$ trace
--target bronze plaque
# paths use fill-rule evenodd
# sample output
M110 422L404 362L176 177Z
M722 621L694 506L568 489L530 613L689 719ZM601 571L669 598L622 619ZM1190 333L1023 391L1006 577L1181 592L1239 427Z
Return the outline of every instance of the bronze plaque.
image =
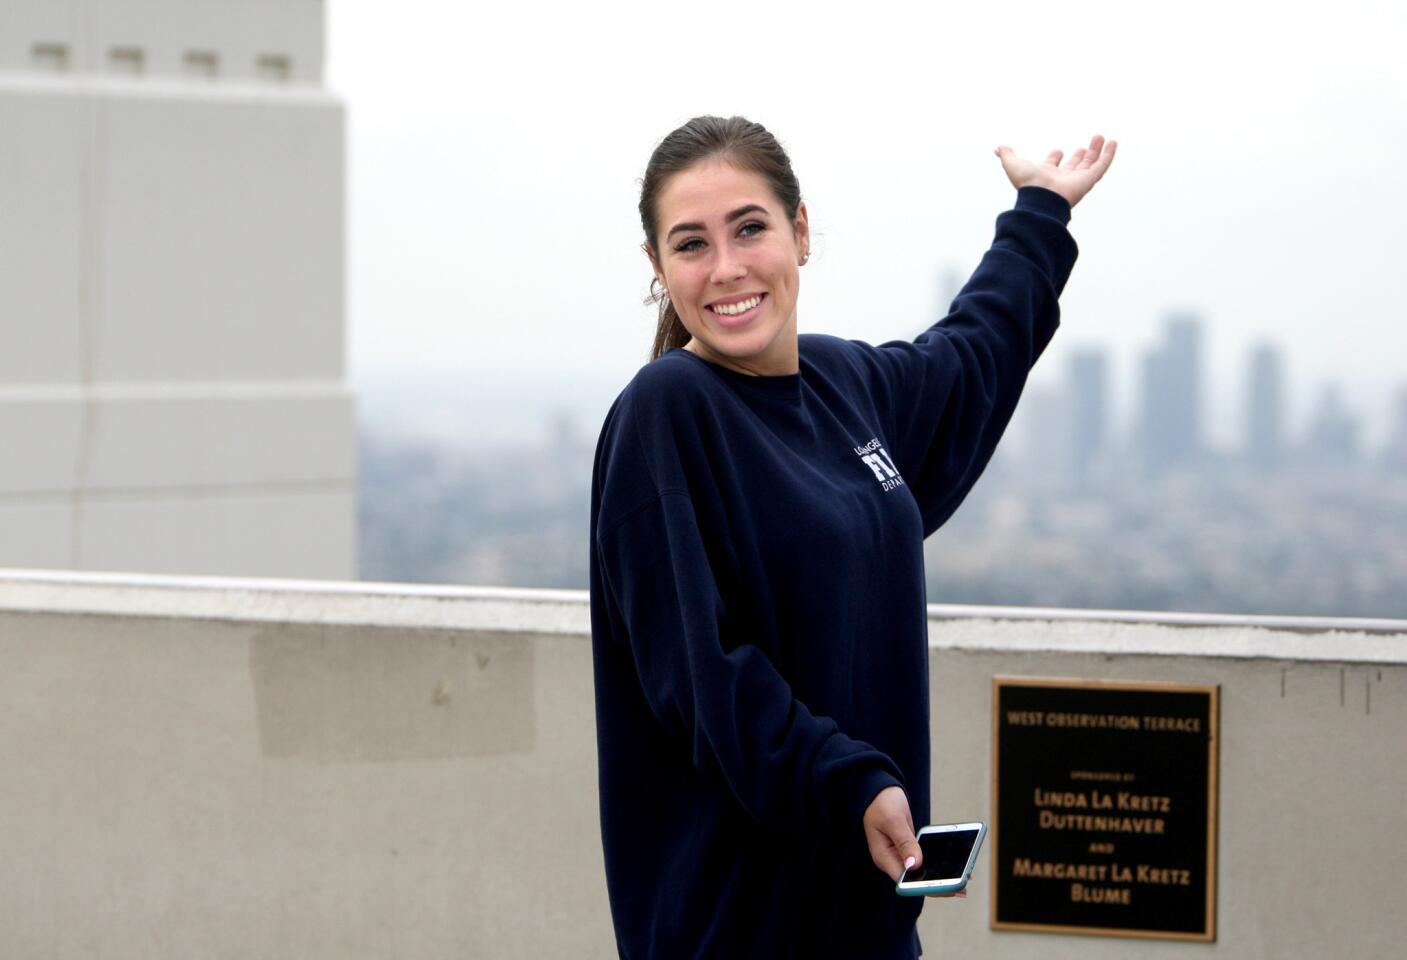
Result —
M1215 937L1216 819L1218 752L1218 686L1153 682L997 677L993 680L993 805L991 829L992 929L1214 941Z

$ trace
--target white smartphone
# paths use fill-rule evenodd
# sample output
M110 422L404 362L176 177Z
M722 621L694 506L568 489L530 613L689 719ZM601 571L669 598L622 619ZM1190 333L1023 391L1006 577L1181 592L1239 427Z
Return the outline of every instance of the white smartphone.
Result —
M965 887L972 873L986 829L982 821L924 826L919 832L917 838L923 853L923 864L911 870L905 870L896 886L897 894L905 896L923 896L958 892Z

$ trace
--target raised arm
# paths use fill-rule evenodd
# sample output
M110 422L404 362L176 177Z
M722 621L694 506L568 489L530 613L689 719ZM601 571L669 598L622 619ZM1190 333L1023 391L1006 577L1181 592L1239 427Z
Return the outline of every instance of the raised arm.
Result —
M889 451L920 507L926 536L947 520L982 473L1010 419L1031 369L1059 325L1059 297L1077 256L1077 247L1066 229L1072 204L1084 196L1109 166L1116 145L1095 136L1090 147L1078 150L1061 165L1062 153L1054 150L1041 165L1024 160L1005 147L997 148L1010 181L1019 188L1015 208L998 216L994 242L951 306L951 313L912 341L892 341L876 347L861 344L875 401L890 423Z

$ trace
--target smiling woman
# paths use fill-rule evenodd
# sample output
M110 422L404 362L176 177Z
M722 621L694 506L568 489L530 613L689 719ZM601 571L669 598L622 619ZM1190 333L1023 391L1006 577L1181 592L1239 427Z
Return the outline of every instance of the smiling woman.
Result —
M809 230L800 188L784 149L760 124L702 116L675 131L655 149L642 183L640 214L646 238L644 246L659 285L660 319L652 357L679 346L730 369L756 374L796 373L796 301L799 267L809 256Z
M700 117L668 135L654 152L643 180L640 213L661 307L653 355L611 406L596 449L591 506L591 605L602 836L611 908L622 957L821 957L913 960L921 951L915 924L924 899L898 896L894 885L906 867L923 865L914 825L929 823L928 677L923 542L956 509L992 455L1033 364L1058 326L1058 297L1075 260L1069 210L1106 170L1115 148L1098 137L1063 163L1058 150L1038 165L996 150L1017 193L1015 208L998 216L996 239L947 317L914 339L880 345L797 331L798 276L810 250L807 212L785 151L762 126L740 118Z
M690 337L684 348L715 363L745 373L772 375L795 373L798 368L796 310L799 265L806 261L809 241L804 203L788 211L761 174L742 168L722 157L694 165L666 180L653 204L660 223L670 225L658 243L645 245L656 274L678 321Z

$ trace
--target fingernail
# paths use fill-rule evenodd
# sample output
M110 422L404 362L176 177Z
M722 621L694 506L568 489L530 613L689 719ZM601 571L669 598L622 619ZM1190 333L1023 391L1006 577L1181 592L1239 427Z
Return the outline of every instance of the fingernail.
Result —
M910 856L905 862L905 869L911 869L916 861L916 857Z

